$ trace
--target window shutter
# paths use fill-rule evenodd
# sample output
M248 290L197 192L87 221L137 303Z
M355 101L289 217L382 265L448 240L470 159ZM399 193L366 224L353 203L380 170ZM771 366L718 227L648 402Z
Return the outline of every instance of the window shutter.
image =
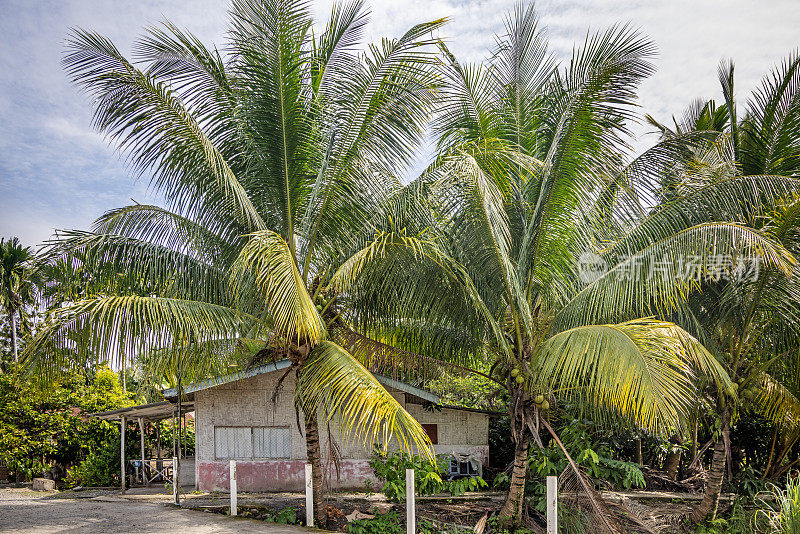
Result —
M248 427L215 427L215 455L217 459L248 459L252 458L252 446L251 429Z
M253 452L255 458L290 458L291 454L291 436L289 427L255 427L253 430Z

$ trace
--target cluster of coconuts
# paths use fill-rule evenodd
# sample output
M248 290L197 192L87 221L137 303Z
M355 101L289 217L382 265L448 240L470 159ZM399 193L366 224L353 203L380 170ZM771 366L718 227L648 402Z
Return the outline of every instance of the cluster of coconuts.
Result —
M542 410L549 410L550 406L549 402L542 393L535 395L534 400L535 404ZM518 368L513 368L510 372L510 376L515 380L518 385L522 385L525 381L525 376L523 372Z
M325 302L324 298L322 294L318 294L315 298L315 305L316 311L320 314L321 314L324 308Z
M545 411L550 409L549 401L545 398L543 394L537 394L534 398L535 403L541 410Z
M741 386L745 379L740 379L733 383L734 389L738 391L740 399L747 402L751 402L755 399L758 392L757 388L752 384L740 390Z

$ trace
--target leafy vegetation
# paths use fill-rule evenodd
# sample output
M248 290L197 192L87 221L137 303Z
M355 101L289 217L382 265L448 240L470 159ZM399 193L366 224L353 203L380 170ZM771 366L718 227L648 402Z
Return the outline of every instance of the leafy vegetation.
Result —
M389 511L384 513L376 513L374 518L368 519L360 519L348 523L345 530L350 534L402 534L406 529L396 511Z
M390 501L404 501L406 497L406 469L414 469L415 481L415 490L418 495L433 495L445 492L458 497L468 491L476 491L489 486L480 476L474 476L450 479L446 476L451 458L449 455L438 455L435 462L418 455L410 455L404 451L396 451L387 453L377 448L372 455L369 464L378 479L384 482L381 490Z
M22 479L62 465L69 484L118 484L118 430L84 414L134 403L127 385L141 398L156 399L161 389L287 357L297 382L296 399L313 473L316 524L325 525L319 421L336 426L342 437L379 445L370 463L390 501L405 499L405 469L414 467L417 492L458 494L487 486L479 477L450 480L420 425L373 376L379 372L428 387L450 404L506 412L491 427L492 456L500 462L494 485L509 490L494 530L522 529L526 495L543 510L543 476L573 471L593 509L564 515L564 524L576 532L599 521L613 528L594 490L605 485L628 490L646 486L644 464L663 470L670 481L691 480L707 465L704 497L691 514L700 532L797 532L800 496L796 477L782 487L768 485L796 471L800 457L800 56L795 52L768 74L743 107L736 103L732 62L719 65L722 100L697 100L670 126L646 116L661 138L641 154L632 153L630 124L639 119L637 88L654 70L654 43L625 25L589 33L564 62L551 52L533 5L515 7L486 62L464 65L436 35L446 21L424 22L366 49L360 42L369 15L362 0L336 2L322 32L316 32L309 4L293 0L232 0L227 47L211 48L169 22L146 30L128 59L109 39L80 29L69 35L64 65L72 81L92 98L97 126L164 200L164 206L135 204L107 211L89 230L63 230L39 258L15 239L0 240L0 303L4 357L0 371L0 461ZM400 532L400 519L392 512L349 524L349 532ZM430 129L436 150L429 166L408 185L404 178ZM715 517L724 480L741 498L727 516ZM393 439L402 450L386 452Z
M132 399L123 394L116 373L100 368L88 380L81 378L43 388L20 373L11 361L7 361L7 373L0 373L0 463L8 468L11 475L22 481L42 476L49 470L51 479L65 477L70 484L104 486L119 485L119 428L108 422L91 418L86 414L132 405ZM128 439L130 456L137 453L136 440Z

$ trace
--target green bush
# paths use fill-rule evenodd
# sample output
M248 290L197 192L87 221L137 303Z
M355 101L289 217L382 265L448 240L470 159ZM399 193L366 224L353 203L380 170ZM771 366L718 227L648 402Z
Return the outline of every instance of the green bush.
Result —
M429 495L447 492L454 496L462 495L467 491L475 491L488 486L484 480L477 476L451 480L443 477L449 466L450 457L446 455L438 456L436 462L422 458L417 455L410 455L403 451L397 451L385 454L376 446L369 464L378 479L384 482L382 490L388 500L397 502L405 500L406 489L405 480L406 469L415 469L415 487L418 495Z
M363 519L352 521L346 525L346 532L350 534L403 534L405 531L405 527L401 522L400 518L395 511L390 511L383 514L377 513L373 519Z
M280 524L286 524L299 525L303 522L298 518L296 508L289 507L281 510L275 514L267 514L264 520Z
M120 473L119 438L114 442L110 442L98 450L91 451L87 457L76 466L69 469L65 480L68 487L81 486L116 486L120 484L119 477Z
M11 362L6 373L0 373L0 463L8 467L12 477L29 479L40 475L53 464L75 471L73 479L80 474L102 479L101 485L110 485L110 480L101 473L101 460L106 457L105 448L115 448L115 456L119 454L119 429L112 423L89 417L85 414L131 405L133 401L123 393L115 372L102 367L90 372L85 376L76 375L70 380L57 384L35 381ZM120 463L117 458L112 470L117 471Z
M607 442L593 440L589 431L590 423L577 419L571 419L559 429L562 442L567 450L578 465L594 479L603 481L625 489L645 487L645 479L638 464L612 458L614 452ZM558 476L563 472L571 468L561 449L553 442L543 449L536 447L531 447L528 460L529 470L532 476L532 483L526 484L526 490L533 500L538 511L543 512L546 507L546 488L542 481L548 476ZM507 478L497 476L495 480L496 485L507 483Z

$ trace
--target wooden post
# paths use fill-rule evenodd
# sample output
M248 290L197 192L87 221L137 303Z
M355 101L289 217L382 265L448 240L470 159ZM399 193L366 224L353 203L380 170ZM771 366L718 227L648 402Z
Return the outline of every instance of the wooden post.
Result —
M558 534L558 506L557 502L558 498L558 476L547 476L547 494L546 498L547 516L547 534Z
M174 455L172 459L173 473L173 501L175 505L180 505L179 497L178 492L178 486L176 482L176 467L178 463L178 458Z
M126 420L125 416L121 416L121 435L120 458L121 482L121 493L125 494L125 479L126 475L125 462L125 442L126 424Z
M236 460L230 460L230 515L235 517L238 513L237 481L236 478Z
M407 520L407 534L415 534L416 530L415 517L415 486L414 469L406 469L406 493L407 515L406 522Z
M314 504L313 495L313 490L312 467L310 463L305 463L305 494L306 500L305 504L306 508L306 526L310 527L314 527L314 512L313 508Z
M140 431L140 452L141 458L142 480L143 485L149 488L149 481L146 470L145 465L145 430L144 421L142 417L138 417L138 424Z

